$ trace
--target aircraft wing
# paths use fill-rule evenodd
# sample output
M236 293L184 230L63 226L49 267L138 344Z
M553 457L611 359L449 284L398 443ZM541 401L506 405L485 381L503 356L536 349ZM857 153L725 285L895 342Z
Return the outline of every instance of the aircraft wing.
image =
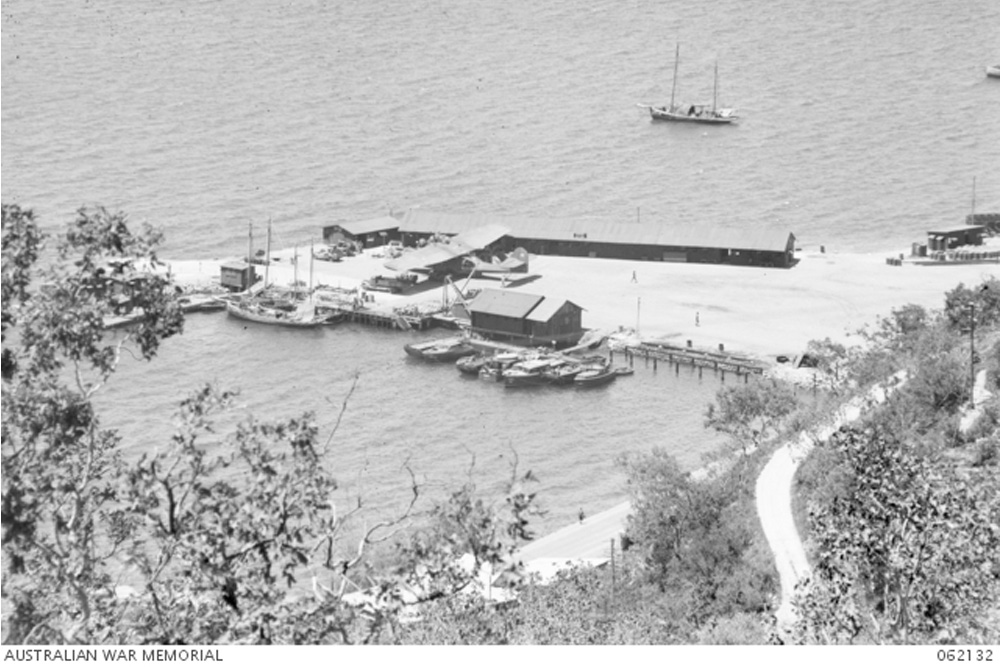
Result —
M386 261L383 265L388 269L399 272L423 269L431 270L436 266L470 254L487 246L509 233L509 229L501 225L491 224L471 230L453 237L446 243L435 243L413 251L408 252L397 258Z
M494 274L527 273L528 269L529 255L523 248L517 248L509 255L501 261L485 262L472 257L468 258L467 262L474 270L474 274Z
M399 257L386 261L383 265L388 269L399 272L410 271L417 269L430 269L437 265L453 260L466 254L466 249L443 244L436 244L406 252Z
M490 224L457 235L450 240L450 245L464 246L467 252L483 249L488 245L500 239L511 232L508 228L498 224Z

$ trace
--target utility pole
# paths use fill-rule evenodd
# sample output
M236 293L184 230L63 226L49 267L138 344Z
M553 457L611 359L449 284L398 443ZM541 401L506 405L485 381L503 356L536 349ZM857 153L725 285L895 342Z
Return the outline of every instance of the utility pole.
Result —
M976 360L974 339L975 329L975 302L970 302L967 307L970 309L970 406L975 407L974 389L975 387L975 360Z
M640 322L641 300L641 296L637 298L636 323L635 333L638 338L640 334Z

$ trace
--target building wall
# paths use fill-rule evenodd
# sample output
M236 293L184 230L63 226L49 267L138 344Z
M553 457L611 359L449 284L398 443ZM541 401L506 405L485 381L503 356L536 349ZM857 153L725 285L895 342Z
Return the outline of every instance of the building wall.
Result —
M767 251L678 246L660 246L633 244L620 244L577 241L550 241L531 239L521 239L505 237L503 246L522 246L530 253L542 255L554 255L576 257L591 257L635 260L746 265L776 267L788 267L791 262L791 248L787 248L783 251Z
M569 334L582 333L582 309L569 302L565 302L561 308L546 322L527 321L527 328L530 335L540 340L559 339Z
M243 267L227 266L224 265L220 267L220 284L224 287L233 291L243 291L250 287L254 282L255 273L253 265L247 265Z
M471 312L471 320L473 328L496 332L501 332L516 335L527 335L526 320L519 318L514 318L506 317L489 313L475 312Z
M379 230L367 233L355 235L343 229L337 225L325 227L323 237L325 243L330 244L335 244L339 242L352 243L358 243L364 248L376 247L384 245L393 240L400 240L400 235L397 229L383 230ZM384 237L382 232L385 232Z
M522 246L529 254L577 257L586 257L656 261L726 264L788 268L793 262L794 238L791 234L784 250L765 251L686 246L669 246L596 242L584 240L561 240L529 239L506 236L491 247L507 252ZM430 238L433 234L420 232L406 232L401 235L402 243L407 246L416 246L420 240Z

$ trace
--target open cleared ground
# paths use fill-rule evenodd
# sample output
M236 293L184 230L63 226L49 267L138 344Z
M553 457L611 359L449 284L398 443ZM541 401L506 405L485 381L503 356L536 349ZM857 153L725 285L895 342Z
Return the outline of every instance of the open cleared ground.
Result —
M970 286L1000 272L999 264L973 264L942 266L887 265L884 255L807 252L796 253L800 261L793 269L781 269L544 256L531 256L530 273L539 277L513 289L573 301L584 308L584 327L606 329L637 328L644 340L658 340L683 345L689 340L697 347L740 352L771 360L780 353L791 356L804 350L809 340L827 338L850 343L853 332L909 302L933 309L943 306L945 292L962 282ZM381 265L384 259L369 253L336 263L314 261L313 283L353 289L366 277L393 273ZM219 279L217 261L173 261L170 267L182 284L206 284ZM406 296L375 294L378 307L424 302L441 302L443 289L437 287ZM275 252L269 282L288 285L293 281L292 250ZM307 256L303 252L297 277L305 283L309 278ZM472 280L469 287L499 287L496 280Z

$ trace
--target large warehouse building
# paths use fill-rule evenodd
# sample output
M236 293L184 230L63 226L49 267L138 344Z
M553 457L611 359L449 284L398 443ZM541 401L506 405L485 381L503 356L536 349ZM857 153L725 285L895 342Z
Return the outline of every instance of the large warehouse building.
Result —
M404 245L411 246L437 235L454 235L489 225L502 225L510 230L509 234L495 244L496 249L509 251L519 246L534 254L680 262L728 264L787 268L794 265L794 235L789 232L776 232L772 230L749 230L702 226L679 226L651 223L600 222L581 220L536 219L479 214L458 214L411 209L399 223L399 235Z

